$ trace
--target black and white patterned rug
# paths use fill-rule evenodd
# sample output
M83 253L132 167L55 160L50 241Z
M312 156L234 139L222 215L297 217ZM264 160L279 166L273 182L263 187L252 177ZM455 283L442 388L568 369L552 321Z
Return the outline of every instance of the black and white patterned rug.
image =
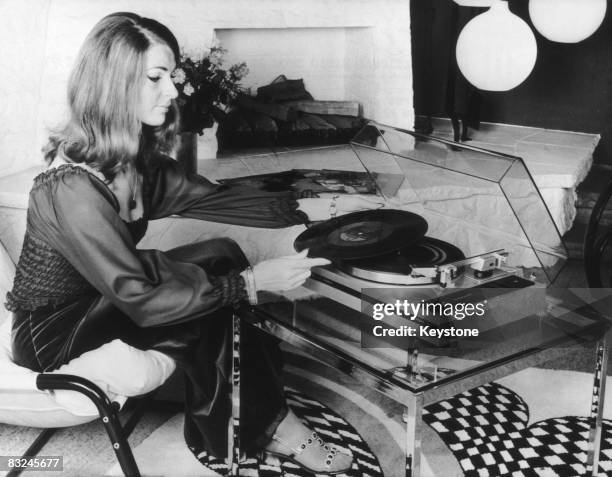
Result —
M589 418L573 416L547 419L529 425L529 408L523 399L511 390L497 383L492 383L463 393L451 399L428 406L422 419L435 430L456 457L467 477L495 476L530 477L534 476L563 477L586 475L587 446L589 431ZM599 468L600 475L612 476L612 421L604 420Z
M487 385L430 406L424 414L424 420L432 427L426 429L423 444L422 475L429 477L481 476L500 477L544 476L573 477L585 474L588 418L583 417L592 398L593 378L591 374L556 370L528 369L506 378L499 383ZM311 372L289 366L288 375L292 381L292 390L287 390L294 411L334 444L350 450L358 460L350 475L382 476L381 465L387 477L403 477L401 469L405 442L405 424L401 421L402 408L374 391L361 389L341 380L327 378L319 369ZM182 438L183 415L179 413L171 417L134 449L143 476L192 477L196 475L217 477L221 474L210 469L219 463L211 462L207 470L186 447ZM612 477L612 393L607 393L606 416L598 477ZM289 462L285 463L272 459L266 463L249 462L242 474L252 476L307 475ZM106 471L107 476L123 476L118 464ZM442 438L434 439L431 428ZM306 395L298 393L293 389L307 391ZM317 396L315 401L307 396Z
M589 418L573 416L547 419L529 425L529 408L525 401L513 391L497 383L491 383L429 406L424 411L423 418L439 435L457 459L466 477L530 477L534 476L559 477L586 475L586 453L589 431ZM377 458L353 427L325 405L299 392L287 391L288 402L296 414L318 432L326 441L353 454L355 459L352 469L344 475L352 477L363 476L383 476ZM240 465L241 474L251 477L292 475L306 477L312 475L290 461L271 457L263 461L254 456L248 456ZM604 420L600 472L604 476L612 475L612 421ZM227 469L225 462L202 452L196 456L208 468L223 475Z
M302 393L290 390L286 391L287 402L297 416L303 420L318 433L320 437L332 445L346 452L350 452L354 456L353 466L349 471L338 476L359 477L382 477L382 471L377 458L354 428L336 413L318 401L309 397ZM299 466L288 460L272 457L268 457L263 461L252 455L248 455L240 464L240 475L255 477L293 476L304 477L312 475ZM203 465L222 475L227 475L227 466L224 460L213 457L204 452L200 452L195 455Z

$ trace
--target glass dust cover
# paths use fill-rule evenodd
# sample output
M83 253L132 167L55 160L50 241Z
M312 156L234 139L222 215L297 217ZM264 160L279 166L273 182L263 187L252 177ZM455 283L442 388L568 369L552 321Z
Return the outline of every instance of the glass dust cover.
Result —
M567 259L567 253L558 230L530 174L521 158L499 153L370 122L356 136L350 144L362 165L372 177L379 192L397 208L420 214L428 223L427 236L448 242L461 249L467 258L503 249L508 253L507 266L521 269L526 276L533 275L540 281L548 284L554 281Z

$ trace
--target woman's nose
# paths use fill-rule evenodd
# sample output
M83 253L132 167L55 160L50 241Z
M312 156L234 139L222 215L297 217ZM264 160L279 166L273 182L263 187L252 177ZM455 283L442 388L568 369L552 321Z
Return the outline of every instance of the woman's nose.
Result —
M171 78L168 78L165 83L165 85L164 94L170 98L171 99L176 99L178 96L178 92Z

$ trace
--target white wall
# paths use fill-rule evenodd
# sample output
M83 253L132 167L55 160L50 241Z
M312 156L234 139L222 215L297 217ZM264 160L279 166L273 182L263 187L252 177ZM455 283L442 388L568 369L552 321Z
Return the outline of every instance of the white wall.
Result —
M247 60L254 75L246 83L255 86L267 83L280 73L304 78L308 89L319 99L353 99L363 103L364 116L401 127L412 127L413 115L409 4L407 0L62 0L1 0L0 17L4 20L0 35L0 67L4 74L0 76L0 121L0 176L41 163L40 147L44 144L49 128L61 122L65 111L65 91L67 78L76 53L88 31L103 15L116 11L131 11L160 20L176 34L182 46L189 50L201 49L210 45L216 33L227 38L227 30L236 32L238 41L252 34L256 41L240 46L246 56L240 57L239 51L233 51L228 59L236 61ZM292 28L276 40L271 35ZM303 52L308 52L306 61Z
M297 28L280 30L276 28L250 28L248 29L220 29L216 31L217 38L228 51L226 58L228 64L245 61L249 67L249 74L242 83L246 86L255 88L269 83L281 73L290 79L304 79L306 89L317 99L326 100L345 98L345 69L346 45L344 28Z

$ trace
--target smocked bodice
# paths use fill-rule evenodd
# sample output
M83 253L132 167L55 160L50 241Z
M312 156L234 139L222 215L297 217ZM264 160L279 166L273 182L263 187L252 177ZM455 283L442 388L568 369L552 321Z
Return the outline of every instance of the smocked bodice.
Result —
M64 257L44 242L33 237L26 233L15 276L13 290L7 294L6 308L11 311L16 311L20 309L31 310L50 304L60 304L73 296L77 297L94 291L93 287L84 279Z

